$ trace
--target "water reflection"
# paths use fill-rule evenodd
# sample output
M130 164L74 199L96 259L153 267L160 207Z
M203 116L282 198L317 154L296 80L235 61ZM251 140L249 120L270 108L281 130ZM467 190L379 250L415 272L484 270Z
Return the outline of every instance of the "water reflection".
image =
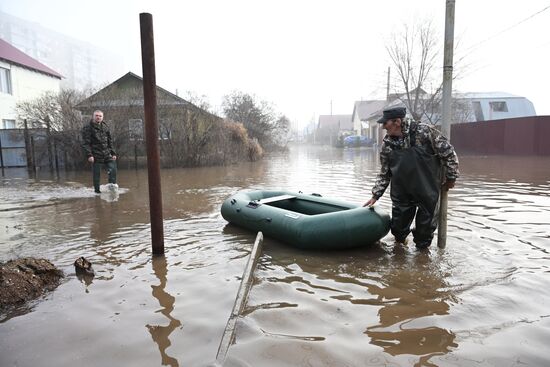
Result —
M152 285L152 295L158 300L160 305L163 307L160 311L164 316L170 320L169 324L166 326L154 325L147 324L146 326L154 341L158 346L161 357L162 365L168 365L174 367L178 367L179 364L177 359L168 355L165 350L172 345L169 338L170 334L177 328L181 326L181 322L170 315L174 309L175 297L166 292L165 289L167 282L167 276L168 272L167 265L167 261L165 256L154 256L152 259L152 263L153 271L161 283L158 285Z
M440 317L450 314L450 304L459 302L458 296L447 280L450 274L441 268L446 266L441 253L436 249L426 252L416 252L414 245L406 246L382 242L370 248L328 253L295 250L285 245L269 245L276 242L267 239L265 247L268 257L264 257L259 269L265 281L272 285L277 283L291 285L296 292L294 296L280 301L273 307L273 294L266 294L269 298L258 304L249 306L245 314L254 317L254 313L267 311L278 312L280 308L289 307L300 308L311 302L321 308L319 301L335 300L347 303L351 306L340 305L336 310L336 314L347 311L356 315L376 315L377 319L356 316L355 323L363 323L362 333L369 337L368 342L393 356L417 356L418 360L410 362L419 365L428 365L431 357L445 355L459 347L453 331L438 326ZM344 333L340 335L318 329L315 341L321 341L327 338L348 338L348 334ZM270 318L281 317L274 314L269 318L258 315L265 324ZM276 334L261 327L265 336ZM312 315L311 318L331 318L327 315Z
M87 274L79 272L76 272L76 276L79 281L84 284L85 289L85 293L89 293L89 287L93 282L94 275Z
M116 223L118 215L117 211L118 207L116 203L103 201L99 195L94 198L94 209L95 216L90 227L90 237L96 241L96 244L103 244L108 240L112 233L118 229L117 223Z
M372 285L368 286L369 293L376 295L381 307L378 312L379 323L366 329L365 334L371 338L370 343L382 347L384 351L394 356L402 354L409 354L423 356L419 362L426 361L433 356L446 354L459 345L455 341L455 334L448 330L435 326L430 321L427 327L413 327L417 324L422 325L422 318L449 314L450 305L446 302L457 300L445 281L445 276L437 268L437 260L432 260L429 254L422 252L414 254L411 258L402 257L406 262L399 261L399 256L395 256L394 260L399 268L395 268L385 274L380 285ZM396 244L397 249L404 247Z

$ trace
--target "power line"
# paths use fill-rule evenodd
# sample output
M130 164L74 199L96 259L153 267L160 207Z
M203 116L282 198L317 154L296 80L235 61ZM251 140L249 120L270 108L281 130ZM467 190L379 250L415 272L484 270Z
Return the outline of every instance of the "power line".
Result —
M474 49L478 47L482 44L487 42L514 28L527 21L540 14L549 9L550 9L550 5L549 5L537 12L520 21L505 29L491 36L486 39L481 41L465 50L466 52Z

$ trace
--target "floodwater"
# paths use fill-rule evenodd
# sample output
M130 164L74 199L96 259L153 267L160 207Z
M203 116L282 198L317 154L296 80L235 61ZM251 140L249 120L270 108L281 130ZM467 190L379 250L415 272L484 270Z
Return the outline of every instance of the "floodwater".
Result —
M256 234L226 224L218 211L223 200L236 190L269 188L318 193L352 202L366 202L377 170L377 154L370 149L342 150L325 147L293 147L290 152L257 162L227 167L163 170L165 257L151 257L146 171L119 170L119 197L106 193L96 197L90 188L91 173L68 173L59 179L41 173L36 180L27 178L25 171L8 170L0 186L0 261L26 256L46 257L65 271L66 278L56 290L22 308L0 314L0 366L204 366L213 364ZM230 347L225 366L550 366L550 214L550 158L461 157L462 177L450 194L447 248L439 249L434 244L429 252L417 252L413 245L394 245L390 234L373 247L341 252L305 252L266 238L245 311L237 323L235 344ZM82 255L92 261L96 274L94 279L79 279L74 272L73 261ZM391 209L388 193L379 202L380 208Z

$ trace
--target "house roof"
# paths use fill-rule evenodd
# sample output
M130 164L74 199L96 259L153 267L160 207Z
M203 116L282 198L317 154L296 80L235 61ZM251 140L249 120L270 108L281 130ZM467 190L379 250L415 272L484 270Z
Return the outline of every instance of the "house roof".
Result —
M467 93L453 93L453 98L468 99L494 99L515 98L525 98L520 96L504 92L469 92Z
M390 93L388 97L389 101L393 101L397 99L401 99L406 98L406 92L401 92L399 93ZM420 95L424 95L429 94L422 88L419 89L419 93ZM412 95L416 95L415 94L418 88L415 88L409 92L411 96Z
M319 118L318 129L321 130L328 131L353 130L352 115L320 115Z
M137 87L142 94L143 78L131 72L129 72L89 97L80 102L75 106L77 109L96 108L102 108L106 102L110 106L122 106L128 104L128 99L104 101L101 97L101 95L110 89L124 86ZM174 94L156 85L157 91L157 105L176 105L185 106L191 109L197 109L216 118L220 119L220 117L213 114ZM140 95L136 100L132 100L132 105L139 105L144 106L143 95Z
M359 120L363 121L367 121L373 115L382 110L387 103L385 100L369 100L365 101L356 101L354 107L352 116L358 115Z
M0 38L0 59L4 60L8 63L13 64L39 72L59 79L63 78L63 76L52 69L41 63L35 59L26 54L7 42Z
M103 103L106 103L99 97L108 90L119 87L123 88L126 87L137 88L142 92L143 79L139 76L131 72L129 72L124 75L110 84L90 96L76 105L77 108L96 107L101 107ZM158 86L156 90L161 92L162 96L157 95L157 103L162 104L189 105L194 107L191 103L176 95ZM120 105L125 105L129 102L125 101L115 101L109 100L109 106ZM143 105L142 96L139 101L132 101L137 105ZM165 97L168 97L169 101L167 101Z

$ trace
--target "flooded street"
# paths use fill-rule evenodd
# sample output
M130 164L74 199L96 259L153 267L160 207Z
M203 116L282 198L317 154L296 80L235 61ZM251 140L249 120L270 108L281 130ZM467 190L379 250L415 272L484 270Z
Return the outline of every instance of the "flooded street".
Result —
M290 152L259 162L226 167L162 170L166 257L152 258L149 227L147 172L121 169L118 179L121 190L117 198L107 193L93 195L90 172L70 172L58 179L45 173L29 180L25 171L8 170L0 185L0 261L29 256L46 257L65 272L66 278L56 290L14 312L0 314L0 366L205 366L213 363L256 234L228 225L218 212L224 199L239 189L276 189L319 194L361 204L367 200L378 168L376 151L368 149L346 150L324 147L293 147ZM429 252L417 252L410 238L408 246L394 245L392 235L386 236L378 246L342 252L304 252L266 237L244 316L237 323L236 344L230 346L226 366L550 366L550 214L550 158L482 157L461 157L461 178L449 196L448 241L446 249L438 249L434 242ZM76 277L72 263L81 255L92 261L96 274L92 281ZM388 191L377 205L389 212L391 206Z

